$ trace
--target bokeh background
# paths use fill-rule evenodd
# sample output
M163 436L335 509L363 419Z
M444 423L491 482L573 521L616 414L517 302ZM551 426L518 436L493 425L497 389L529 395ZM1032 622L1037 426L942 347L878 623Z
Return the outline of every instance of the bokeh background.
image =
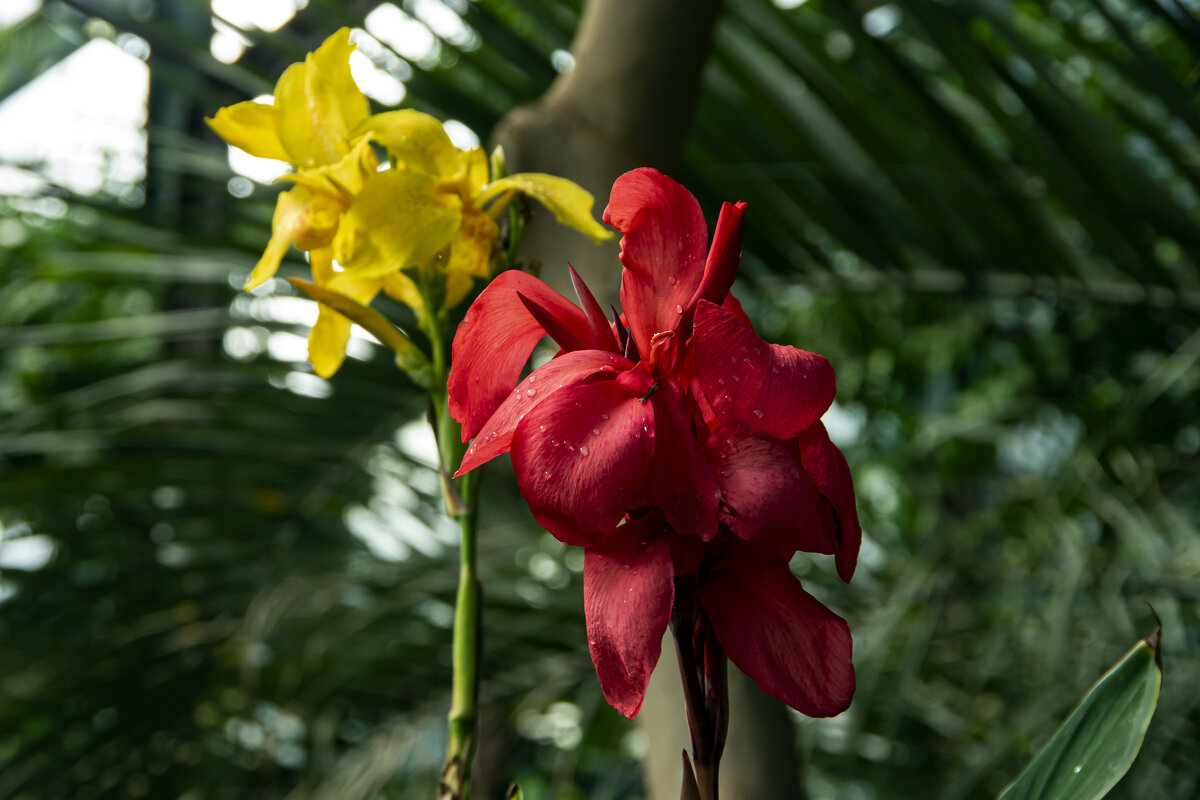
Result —
M439 115L461 147L487 141L501 117L575 67L570 47L583 5L569 0L3 0L0 28L0 799L430 798L444 748L455 531L441 519L422 399L367 337L355 337L347 366L328 383L306 369L303 341L316 310L278 281L251 296L238 291L267 238L280 166L229 149L202 125L219 106L269 94L278 74L342 25L356 29L354 75L377 109L408 105ZM1054 0L1050 2L729 0L721 8L677 174L713 219L722 199L749 201L740 295L764 338L822 352L838 369L839 397L827 421L854 472L866 537L857 578L844 587L822 558L794 562L807 587L851 622L860 687L851 710L835 720L793 719L798 769L811 798L954 800L995 796L1096 677L1162 617L1165 646L1164 696L1138 761L1112 797L1200 797L1200 270L1200 8L1194 0ZM644 798L639 765L649 734L603 704L584 643L579 553L538 531L521 507L506 463L488 472L481 554L487 594L481 798L519 779L530 798ZM295 251L287 275L305 271Z

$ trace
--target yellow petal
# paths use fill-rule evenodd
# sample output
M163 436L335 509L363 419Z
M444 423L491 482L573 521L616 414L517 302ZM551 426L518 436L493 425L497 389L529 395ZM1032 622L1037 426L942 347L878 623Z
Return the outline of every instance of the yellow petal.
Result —
M560 177L538 173L518 173L492 182L483 189L476 201L481 206L502 193L514 190L536 199L552 212L558 222L576 229L598 243L613 237L613 233L596 221L591 212L594 202L593 196L575 183Z
M276 132L277 109L273 106L249 101L219 109L214 117L204 119L209 127L227 143L257 157L287 161L291 160Z
M336 163L349 151L350 130L358 127L366 117L368 108L366 99L354 83L349 70L349 56L355 47L349 41L349 29L342 29L329 38L317 51L308 55L305 62L289 66L278 81L275 92L276 132L295 165L300 168L310 168Z
M435 182L429 177L410 171L390 170L375 175L368 181L345 214L333 243L335 258L347 269L368 278L377 278L399 269L427 261L448 244L458 228L462 217L459 197L451 193L437 192Z
M311 331L308 342L308 354L315 373L324 378L332 377L344 361L352 323L347 317L323 304L319 304L318 318ZM364 305L368 305L380 289L381 281L364 280L345 272L335 273L325 286Z
M499 232L498 227L487 214L473 208L464 209L461 224L451 243L450 255L446 270L452 275L457 273L480 278L490 277L491 250Z
M333 164L299 171L282 176L279 180L287 180L307 187L315 192L327 194L341 199L347 206L361 189L364 182L378 170L378 159L368 140L364 139L358 142L353 149L337 162Z
M384 279L383 290L389 297L410 307L420 315L423 302L415 282L406 274L398 270L387 275Z
M466 174L464 183L465 197L473 199L479 194L488 181L489 175L489 160L483 148L475 148L464 153L463 157L466 167Z
M453 309L469 294L474 284L474 278L464 273L458 272L452 272L447 275L447 280L443 305L444 309Z
M279 194L272 222L272 235L262 256L254 268L244 287L246 291L256 288L274 275L287 252L297 231L303 226L313 194L303 186Z
M440 122L436 118L413 109L401 109L371 116L357 131L359 135L370 134L373 139L385 147L396 160L410 169L435 178L451 178L462 172L464 167L463 153L453 145Z
M350 28L342 28L330 36L307 60L315 69L314 86L317 94L338 119L337 127L341 136L348 139L369 115L369 103L366 97L354 82L350 68L350 55L357 48L350 40Z

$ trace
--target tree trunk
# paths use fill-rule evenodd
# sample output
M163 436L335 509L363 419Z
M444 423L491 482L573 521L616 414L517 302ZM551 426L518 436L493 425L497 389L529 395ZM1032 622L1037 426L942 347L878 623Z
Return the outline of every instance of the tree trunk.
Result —
M604 206L613 181L624 172L640 166L652 166L669 173L677 166L708 51L720 0L592 0L585 8L573 47L575 69L559 77L539 101L513 111L497 126L493 143L503 145L511 171L540 171L571 178L597 196L597 212ZM791 723L782 704L762 692L750 679L730 668L731 725L721 772L721 794L727 800L801 797ZM679 796L682 750L689 742L674 646L668 634L639 719L647 736L645 775L649 800L665 800ZM616 242L595 247L542 212L529 227L522 242L522 255L542 260L541 277L571 298L566 262L573 263L603 305L616 301L620 266Z
M626 170L649 165L668 172L677 166L707 52L720 0L592 0L585 7L573 46L575 68L558 78L543 97L531 105L515 109L497 127L493 140L504 147L512 171L540 171L572 178L597 197L597 213L606 203L613 181ZM542 259L542 277L558 290L573 298L565 265L572 262L603 304L615 301L620 268L616 243L595 247L542 212L528 228L522 243L522 253Z

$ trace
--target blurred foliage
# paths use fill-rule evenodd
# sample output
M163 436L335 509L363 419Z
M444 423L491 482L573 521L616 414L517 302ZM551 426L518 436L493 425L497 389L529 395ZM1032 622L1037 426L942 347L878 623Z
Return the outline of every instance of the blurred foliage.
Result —
M1180 0L848 4L817 0L787 10L753 0L726 4L680 176L712 214L723 199L749 200L742 296L763 337L823 352L837 367L840 393L830 426L854 470L867 537L859 575L844 587L822 561L795 563L809 588L850 620L860 687L852 710L834 721L798 720L814 798L978 798L998 793L1102 670L1152 627L1149 603L1164 621L1165 693L1138 762L1111 796L1192 798L1200 794L1200 598L1197 244L1199 20ZM10 96L90 38L134 34L149 44L151 78L145 199L118 192L80 197L50 185L39 197L10 197L0 209L0 595L0 798L400 798L429 796L442 755L455 558L422 437L423 402L378 349L362 343L332 384L305 373L295 352L308 312L279 280L272 301L237 291L266 238L275 189L231 177L224 148L199 122L216 108L269 90L280 71L340 25L360 26L376 3L313 0L277 33L245 32L251 48L232 66L212 58L207 1L50 0L38 14L0 33L0 97ZM520 780L528 797L637 798L639 733L602 703L584 645L578 557L532 526L503 464L489 472L481 553L487 590L482 785ZM402 2L404 9L436 29L430 8L458 9L470 35L447 34L417 63L382 49L372 57L407 86L404 104L463 122L483 139L506 110L537 97L554 78L553 51L568 48L580 5L548 0Z

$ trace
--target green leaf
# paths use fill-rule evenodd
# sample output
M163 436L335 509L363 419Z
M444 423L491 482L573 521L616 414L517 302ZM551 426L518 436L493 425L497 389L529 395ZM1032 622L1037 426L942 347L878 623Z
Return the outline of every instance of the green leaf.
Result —
M416 385L429 389L432 381L432 369L427 357L405 334L383 315L377 311L335 291L295 278L289 278L290 283L310 298L327 306L342 314L372 334L395 353L396 364L409 375Z
M1125 657L1102 676L1032 761L1000 796L1000 800L1092 800L1103 797L1127 772L1139 750L1158 701L1161 684L1160 627L1128 652Z

